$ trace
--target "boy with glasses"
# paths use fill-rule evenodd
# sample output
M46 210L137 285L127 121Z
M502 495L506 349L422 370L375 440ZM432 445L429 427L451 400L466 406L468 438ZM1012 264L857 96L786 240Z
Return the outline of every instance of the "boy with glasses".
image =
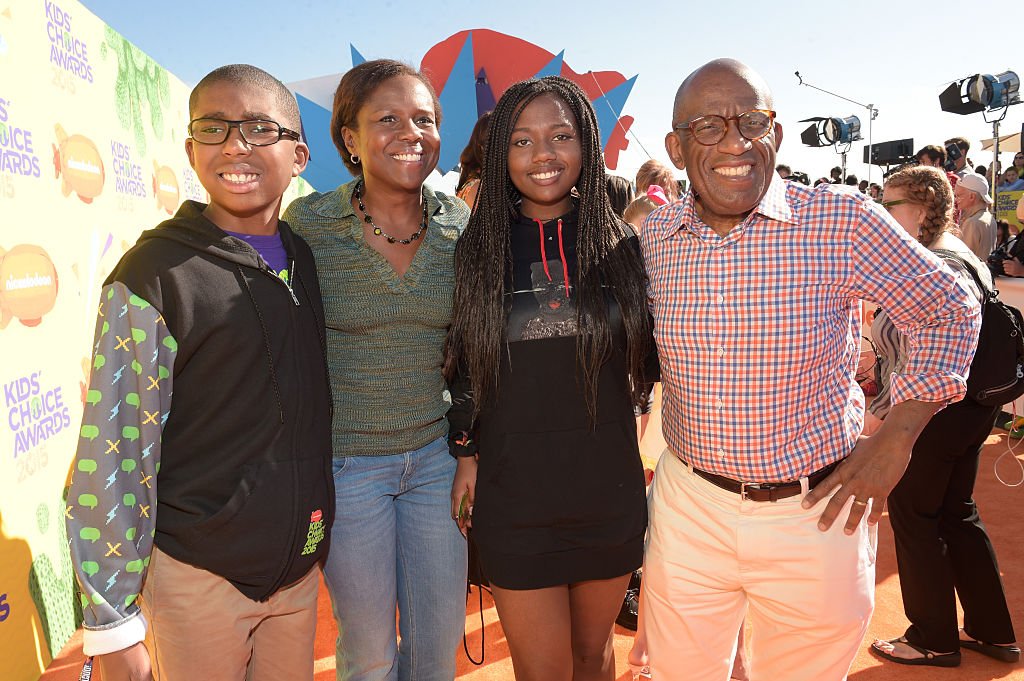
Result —
M323 355L324 321L316 270L309 246L278 219L283 191L305 167L309 153L297 134L300 124L297 102L284 85L265 72L249 65L230 65L211 72L192 90L186 154L211 199L208 205L186 200L173 218L144 233L105 281L99 306L92 372L68 502L68 525L73 561L82 591L85 654L100 656L104 679L312 679L319 561L325 557L334 497L331 473L330 394Z

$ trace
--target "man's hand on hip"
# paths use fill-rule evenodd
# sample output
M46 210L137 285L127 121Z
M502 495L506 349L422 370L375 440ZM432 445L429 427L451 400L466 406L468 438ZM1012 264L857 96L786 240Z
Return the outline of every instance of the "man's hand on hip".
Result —
M852 534L866 513L869 524L877 524L882 515L887 497L905 472L917 437L940 406L939 404L909 400L894 406L875 434L870 437L861 437L848 457L838 468L806 495L802 503L805 509L832 495L818 523L820 530L827 531L837 519L846 503L852 499L844 530L848 534Z

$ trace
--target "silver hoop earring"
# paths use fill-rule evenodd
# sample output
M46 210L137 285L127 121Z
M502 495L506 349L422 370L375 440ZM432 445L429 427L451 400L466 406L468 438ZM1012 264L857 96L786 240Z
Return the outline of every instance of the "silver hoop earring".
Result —
M350 162L356 165L360 164L360 159L358 155L352 154L351 156L350 154Z

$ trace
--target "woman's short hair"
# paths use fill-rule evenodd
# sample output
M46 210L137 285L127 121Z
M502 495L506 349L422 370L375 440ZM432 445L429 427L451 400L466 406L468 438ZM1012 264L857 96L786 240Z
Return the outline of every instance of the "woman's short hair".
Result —
M343 138L342 128L347 127L353 129L358 129L357 117L361 108L379 86L392 78L400 76L409 76L419 79L429 92L433 102L436 126L440 126L442 115L441 106L432 84L426 76L411 66L395 60L387 59L378 59L364 62L352 68L344 74L335 92L330 130L332 139L347 169L356 176L361 174L360 165L353 163Z

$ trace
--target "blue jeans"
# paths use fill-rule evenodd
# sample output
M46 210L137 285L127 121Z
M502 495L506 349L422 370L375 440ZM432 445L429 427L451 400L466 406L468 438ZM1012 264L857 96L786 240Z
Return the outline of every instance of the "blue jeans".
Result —
M420 449L400 454L335 458L334 467L337 503L329 553L324 572L339 630L336 656L338 681L453 681L456 672L455 655L465 625L467 553L466 543L451 517L450 492L456 466L443 437ZM398 610L400 643L396 643L395 628L396 606Z

